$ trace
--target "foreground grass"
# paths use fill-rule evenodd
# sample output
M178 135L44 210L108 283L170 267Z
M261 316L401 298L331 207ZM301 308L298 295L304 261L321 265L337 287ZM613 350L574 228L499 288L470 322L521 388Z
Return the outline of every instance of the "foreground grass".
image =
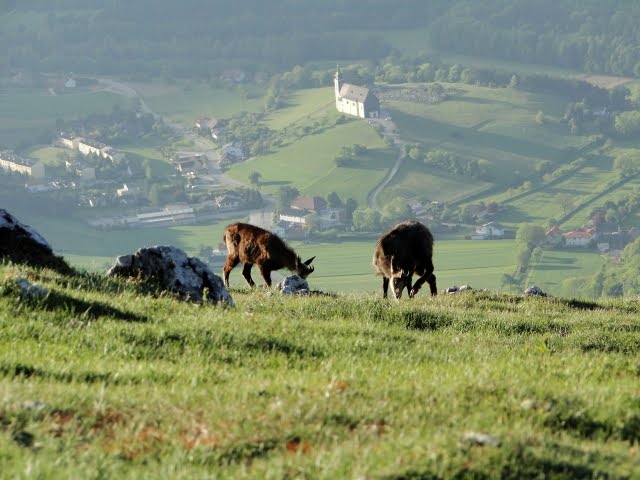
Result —
M638 389L640 341L639 300L592 303L570 299L528 298L483 292L429 298L424 295L397 303L369 295L290 297L238 290L232 292L237 306L231 309L181 303L166 295L154 296L141 287L89 275L67 278L49 272L4 265L0 267L0 460L2 478L42 477L47 478L194 478L464 478L632 478L640 469L640 393ZM51 289L43 300L21 299L14 280L22 275ZM471 431L492 436L487 443L465 437Z

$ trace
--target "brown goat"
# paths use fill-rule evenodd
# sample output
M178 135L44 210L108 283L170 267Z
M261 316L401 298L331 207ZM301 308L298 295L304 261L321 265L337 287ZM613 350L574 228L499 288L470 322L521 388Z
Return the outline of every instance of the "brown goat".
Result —
M244 223L236 223L228 226L225 231L223 239L226 244L228 251L226 262L223 269L225 286L229 288L229 275L232 269L240 263L244 264L242 274L249 286L253 287L255 283L251 277L251 268L256 263L267 286L271 288L271 272L282 268L286 268L303 278L305 278L314 271L314 267L310 265L315 256L302 263L299 256L280 238L271 232L256 226Z
M433 236L426 226L416 221L406 221L397 225L381 237L377 244L373 258L373 265L377 274L383 275L383 297L386 298L390 280L392 280L393 295L399 300L405 287L407 289L409 297L415 296L425 282L428 282L432 296L437 295L436 278L433 273L434 269L432 260L433 246ZM412 280L413 274L420 275L412 287Z

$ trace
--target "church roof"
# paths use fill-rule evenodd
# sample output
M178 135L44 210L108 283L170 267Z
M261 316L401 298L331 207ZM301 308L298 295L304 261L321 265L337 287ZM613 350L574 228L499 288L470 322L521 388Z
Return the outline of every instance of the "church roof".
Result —
M339 93L340 97L350 100L364 103L365 100L369 94L369 89L365 87L357 86L345 83L342 86Z

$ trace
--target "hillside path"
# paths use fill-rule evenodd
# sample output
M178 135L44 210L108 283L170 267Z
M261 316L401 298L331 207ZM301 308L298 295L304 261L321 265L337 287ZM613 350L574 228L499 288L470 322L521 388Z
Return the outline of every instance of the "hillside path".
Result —
M377 206L375 202L375 198L381 190L387 186L397 173L405 158L403 149L404 143L400 138L396 130L396 126L390 116L385 116L377 119L369 119L373 122L377 123L383 127L385 134L393 139L393 144L399 151L398 156L394 164L383 179L367 196L367 204L370 209L381 211Z

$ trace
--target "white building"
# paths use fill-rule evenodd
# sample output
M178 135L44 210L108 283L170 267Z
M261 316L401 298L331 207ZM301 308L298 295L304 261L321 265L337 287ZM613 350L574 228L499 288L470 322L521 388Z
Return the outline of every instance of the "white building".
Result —
M584 248L588 246L591 241L594 237L593 232L589 231L571 231L563 235L565 240L565 245L568 247L577 247Z
M340 70L338 66L334 79L334 88L336 107L339 112L363 118L379 117L380 113L380 103L378 98L365 87L343 83L340 77Z
M480 240L492 238L503 238L505 234L505 228L501 225L497 223L493 222L488 223L477 227L475 233L471 235L471 239L476 240Z

